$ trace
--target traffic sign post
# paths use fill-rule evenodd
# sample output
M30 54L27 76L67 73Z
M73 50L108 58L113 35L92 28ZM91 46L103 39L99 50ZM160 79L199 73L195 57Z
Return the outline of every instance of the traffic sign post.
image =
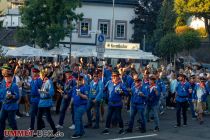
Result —
M96 50L97 54L97 58L102 59L104 59L105 45L105 39L106 39L104 35L103 34L99 34L97 40L98 43L97 44Z
M100 43L104 43L105 41L105 36L103 34L99 34L98 39L99 44Z
M104 53L99 53L98 51L97 56L97 58L102 59L104 58Z
M96 47L96 52L100 53L104 53L105 52L105 48L101 47L96 46L98 47Z

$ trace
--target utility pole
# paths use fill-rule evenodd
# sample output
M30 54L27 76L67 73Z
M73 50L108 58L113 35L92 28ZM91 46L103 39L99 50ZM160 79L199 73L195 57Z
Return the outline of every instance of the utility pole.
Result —
M112 33L111 42L113 42L114 38L114 21L115 17L114 19L115 13L115 0L112 0L113 4L112 11L113 9L112 14Z

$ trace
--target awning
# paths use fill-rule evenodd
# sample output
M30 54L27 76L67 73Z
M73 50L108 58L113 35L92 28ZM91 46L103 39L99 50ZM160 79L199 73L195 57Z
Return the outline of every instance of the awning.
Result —
M121 50L114 50L106 49L105 52L104 57L107 58L118 58L133 59L149 60L153 60L155 61L159 58L155 56L151 53L142 51L142 50L135 51Z

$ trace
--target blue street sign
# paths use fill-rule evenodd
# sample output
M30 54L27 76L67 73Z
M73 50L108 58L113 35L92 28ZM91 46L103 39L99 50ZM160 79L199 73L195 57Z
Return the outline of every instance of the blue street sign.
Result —
M98 41L101 43L105 41L105 36L102 34L101 33L98 37Z

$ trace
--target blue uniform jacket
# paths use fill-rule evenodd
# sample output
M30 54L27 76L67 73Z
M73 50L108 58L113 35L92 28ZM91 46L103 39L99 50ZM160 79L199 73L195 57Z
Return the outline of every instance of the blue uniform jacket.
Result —
M84 78L85 84L85 85L89 85L91 81L91 80L89 76L90 75L84 74L82 74Z
M17 85L15 84L17 83L12 82L12 85L8 88L6 88L6 83L3 79L3 81L0 88L0 100L3 102L2 109L7 110L16 110L18 109L18 105L17 101L19 100L19 89ZM6 96L9 91L11 94L15 96L16 97L12 99L8 99Z
M39 102L38 107L52 107L53 105L52 98L54 94L54 89L53 82L49 79L47 80L45 81L47 82L43 82L42 89L42 91L40 91L40 98ZM43 91L45 92L42 92Z
M199 83L198 82L195 86L195 88L193 94L195 100L198 100L197 94L198 90L201 90L203 93L201 97L201 101L204 102L208 101L207 100L207 97L209 93L207 89L207 88L206 84L204 88L201 88Z
M148 92L147 105L151 106L155 106L158 105L160 97L160 93L158 91L158 95L156 95L155 90L158 90L157 86L151 86L153 87L149 87L148 91L147 89Z
M128 95L128 92L125 85L122 83L121 82L116 85L114 85L114 83L110 81L108 84L107 89L108 87L109 99L108 97L109 103L108 101L109 106L122 107L123 103L122 102L122 96L124 95Z
M196 84L194 83L190 83L190 88L192 89L192 93L189 93L188 101L192 102L193 99L196 99L195 94L195 90Z
M95 99L98 101L102 101L101 100L103 96L103 93L104 85L102 81L103 80L100 80L96 83L94 83L93 79L90 84L89 94L89 98L90 100Z
M133 86L131 90L132 95L131 96L131 105L139 105L143 106L146 104L146 100L148 95L147 89L146 91L142 86L139 87ZM146 96L140 96L140 93L142 93Z
M176 101L180 102L184 102L188 100L189 94L189 90L191 87L191 86L189 82L186 82L183 84L180 82L179 81L176 89L177 96L176 97Z
M143 79L142 83L142 87L144 90L149 91L149 86L150 86L148 81L144 81Z
M38 78L36 79L32 79L31 83L30 84L31 88L30 97L30 102L33 103L37 103L38 105L40 97L39 90L40 88L41 90L42 84L43 83L41 79L42 78Z
M206 83L207 90L210 95L210 81L209 79Z
M156 80L156 83L159 94L161 94L165 95L166 93L166 86L164 82L160 79Z
M127 88L132 88L132 85L134 81L132 77L129 75L128 74L126 82Z
M88 97L88 90L87 86L83 85L81 86L78 88L79 87L74 87L73 90L72 99L73 97L74 107L78 108L77 107L83 106L87 107L87 102L89 102L85 99L82 99L81 97L77 95L77 91L75 90L79 89L81 94L87 95Z
M104 74L107 80L111 80L112 72L110 70L106 69L104 69Z
M71 99L72 97L73 89L76 85L76 83L75 79L74 79L67 81L64 86L64 95L68 95L68 99Z

